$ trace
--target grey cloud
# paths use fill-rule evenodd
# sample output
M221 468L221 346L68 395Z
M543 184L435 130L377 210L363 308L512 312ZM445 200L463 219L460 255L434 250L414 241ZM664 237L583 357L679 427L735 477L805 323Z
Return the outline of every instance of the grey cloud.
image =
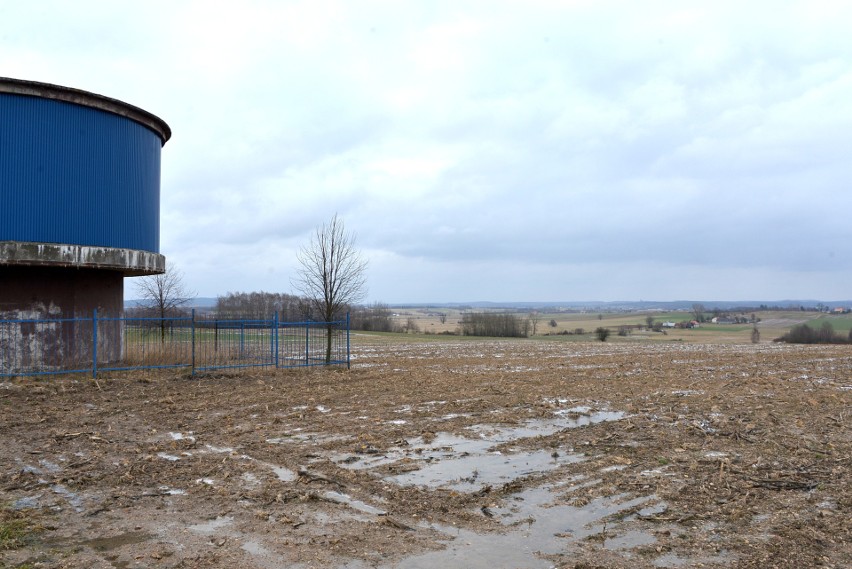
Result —
M62 3L0 8L0 73L67 84L125 100L166 118L176 134L163 151L162 248L182 264L194 288L209 296L225 290L280 289L293 260L280 258L308 239L312 229L338 211L375 258L370 295L401 294L396 300L427 301L432 293L448 301L492 297L523 299L610 297L635 298L656 290L684 298L719 289L744 297L771 291L815 298L848 276L851 231L843 220L852 203L848 149L852 144L852 47L846 39L852 9L840 3L815 8L807 2L679 4L665 2L533 3L454 2L334 3L320 10L310 3L247 2L218 10L199 4L150 3L143 14L116 3L83 2L67 10ZM630 270L642 278L589 285ZM406 284L393 290L383 280ZM218 272L223 264L240 270Z

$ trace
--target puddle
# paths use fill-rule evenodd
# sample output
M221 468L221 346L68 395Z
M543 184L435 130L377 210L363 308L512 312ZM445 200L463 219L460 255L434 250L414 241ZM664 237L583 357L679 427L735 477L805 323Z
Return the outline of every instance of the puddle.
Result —
M43 474L43 470L37 466L25 464L20 458L16 458L16 462L21 465L21 472L24 473L36 474L38 475Z
M39 499L41 495L35 496L29 496L21 498L17 500L12 504L12 509L17 510L30 509L38 507L39 503Z
M169 432L170 437L175 441L183 440L185 439L195 443L196 438L190 434L191 435L184 435L183 433L175 432Z
M637 514L640 518L653 516L661 514L667 511L668 509L667 505L661 501L660 503L644 508L640 509Z
M296 565L289 563L281 556L275 553L257 541L249 540L242 544L241 549L252 556L253 565L261 569L294 569L301 568L303 565Z
M504 526L505 534L479 534L465 529L434 525L420 526L446 534L445 549L406 558L393 566L398 569L457 567L489 569L501 567L549 568L554 565L540 556L567 553L579 541L596 536L604 549L623 550L657 543L652 534L634 530L619 531L620 522L614 522L610 516L630 513L629 519L666 510L655 496L632 497L625 495L598 498L579 508L559 503L578 489L601 482L581 476L574 476L557 485L529 489L511 497L504 506L484 510L482 514L493 518ZM563 430L623 418L625 413L606 411L590 412L589 408L577 407L557 411L551 419L530 420L518 426L477 425L467 429L466 436L444 433L409 439L406 444L379 454L354 454L338 455L331 457L341 468L366 469L388 466L397 472L385 478L390 482L469 492L487 485L503 485L521 477L542 473L583 460L583 456L560 448L528 451L510 446L530 438L555 434ZM352 501L347 504L358 509Z
M251 566L263 569L299 569L304 567L300 564L294 564L287 562L285 558L271 550L255 539L246 539L248 536L232 527L235 519L231 516L221 516L202 523L188 526L189 530L199 534L210 536L217 534L233 537L243 541L240 549L251 555L252 562ZM235 566L245 566L241 564Z
M325 498L329 500L337 503L346 505L357 511L371 515L382 516L387 515L386 511L380 509L360 501L354 499L349 495L333 491L327 491L324 495Z
M258 488L261 484L260 480L251 472L246 472L242 474L241 478L244 482L246 487L250 489Z
M242 549L248 552L253 555L258 556L271 556L271 551L259 543L254 541L247 541L242 545Z
M98 538L82 542L82 545L88 546L97 551L102 552L111 551L125 545L129 545L141 543L154 538L154 535L143 532L128 532L117 536Z
M313 433L292 432L284 434L280 437L266 439L266 442L272 444L297 444L306 443L317 444L327 442L345 441L353 438L346 435L336 435Z
M46 472L54 474L61 472L62 468L58 465L46 459L39 460L39 464L43 467Z
M615 411L598 411L586 414L578 410L586 408L574 408L555 412L556 418L550 419L529 420L519 427L473 426L470 430L489 440L496 442L505 442L514 441L518 439L552 435L562 430L586 426L603 422L621 420L626 413Z
M511 497L506 505L481 512L502 524L507 533L498 535L494 533L480 534L465 529L432 525L420 526L446 534L445 549L406 558L393 566L398 569L457 567L489 569L501 567L549 568L554 565L540 556L567 553L579 541L596 535L604 549L623 550L657 543L652 534L634 530L619 531L620 522L614 522L610 516L630 513L629 519L666 510L666 506L654 496L631 497L623 495L598 498L579 508L559 503L578 489L601 482L580 476L574 476L557 485L529 489ZM465 436L443 433L410 439L403 445L379 454L342 454L331 457L339 466L352 469L387 467L396 472L384 479L402 485L415 485L466 492L474 491L486 485L502 485L525 476L540 474L585 459L582 455L561 448L527 451L511 446L529 438L552 435L564 430L624 418L623 412L592 411L584 406L558 410L552 418L531 420L517 426L476 425L466 430ZM618 464L612 470L624 467Z
M569 552L575 543L592 536L599 536L602 547L614 550L629 549L655 543L654 535L634 530L620 531L610 516L641 510L645 515L666 509L654 496L630 497L626 495L598 498L581 507L559 504L559 500L582 488L600 482L575 476L558 485L528 489L509 499L508 504L482 512L504 525L505 534L479 534L464 529L432 525L419 526L446 534L445 549L406 558L393 566L398 569L457 567L490 569L497 567L551 568L553 564L539 557ZM515 426L476 425L465 430L464 436L448 433L441 433L408 439L399 446L380 452L370 449L329 456L339 467L357 470L387 468L392 472L385 480L402 485L416 485L471 493L486 485L502 485L526 476L540 474L583 460L584 456L563 448L530 450L518 448L525 439L553 435L565 430L624 418L626 413L611 411L593 411L587 406L556 410L552 418L530 420ZM324 497L370 515L383 515L385 511L337 492L327 492Z
M82 497L60 484L51 486L51 490L55 493L65 498L74 509L75 511L80 512L84 510Z
M219 517L196 525L189 526L189 529L200 534L212 534L231 525L234 518L230 516L223 517Z
M608 537L603 540L603 547L609 550L617 550L630 549L636 547L653 544L657 540L650 534L634 530L631 530L619 535Z
M486 485L502 485L521 477L547 472L562 465L582 461L582 456L575 454L565 454L554 456L547 450L506 454L498 452L487 452L487 447L494 446L488 441L471 441L481 444L473 445L466 441L461 446L470 449L461 453L457 450L441 459L439 455L447 453L441 450L434 453L428 453L434 460L427 465L417 470L386 478L391 481L401 485L413 484L427 486L431 488L446 488L466 492L473 492Z
M447 421L452 420L458 418L462 418L470 416L469 414L450 413L433 419L433 421Z
M509 530L505 535L479 534L461 529L436 526L431 527L447 534L449 539L444 550L430 552L402 560L396 567L400 569L424 569L438 567L464 567L472 569L490 569L497 567L552 568L554 563L539 558L539 555L552 555L569 552L573 543L604 532L604 518L631 509L657 498L650 496L628 499L624 496L598 498L582 507L554 504L555 495L549 488L534 488L518 494L509 506L492 509L491 514ZM603 546L609 549L625 549L655 543L655 538L650 534L634 531L619 533L617 527L607 525L607 538L602 540Z
M266 464L276 475L280 481L287 482L291 482L296 480L298 476L295 472L285 467L278 466L273 464Z
M460 436L447 433L439 433L428 439L421 437L409 439L406 446L392 448L382 453L370 454L337 454L330 457L340 467L355 470L366 470L401 463L406 472L389 476L387 480L402 485L417 485L471 492L485 485L502 485L524 476L548 472L563 465L582 461L582 455L562 450L523 451L511 449L493 450L499 446L533 437L553 435L563 430L602 422L620 420L625 414L621 412L605 411L590 412L585 406L558 411L555 418L529 420L518 426L475 425L467 429L471 436Z

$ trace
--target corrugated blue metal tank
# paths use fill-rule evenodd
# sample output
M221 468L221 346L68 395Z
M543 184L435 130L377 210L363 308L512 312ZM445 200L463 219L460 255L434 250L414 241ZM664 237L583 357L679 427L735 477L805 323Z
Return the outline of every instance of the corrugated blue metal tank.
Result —
M116 100L73 89L38 83L4 79L0 83L0 240L110 247L159 253L160 154L162 146L171 134L166 124L147 112Z

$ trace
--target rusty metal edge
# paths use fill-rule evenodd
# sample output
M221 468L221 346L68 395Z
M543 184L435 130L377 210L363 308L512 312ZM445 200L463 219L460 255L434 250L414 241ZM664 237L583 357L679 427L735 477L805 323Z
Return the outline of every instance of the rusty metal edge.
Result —
M167 123L158 117L145 110L116 99L78 89L47 83L4 77L0 77L0 93L28 96L61 101L84 106L112 113L132 120L146 127L156 133L161 138L163 146L170 138L172 133Z

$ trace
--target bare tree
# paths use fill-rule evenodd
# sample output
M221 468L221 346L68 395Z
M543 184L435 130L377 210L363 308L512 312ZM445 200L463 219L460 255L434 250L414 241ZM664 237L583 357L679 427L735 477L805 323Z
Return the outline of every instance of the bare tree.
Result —
M757 344L760 342L760 333L756 324L754 324L751 334L751 339L752 343ZM852 330L850 330L850 334L852 334Z
M343 221L335 214L330 222L317 228L309 244L299 250L298 259L301 266L297 277L292 284L308 301L313 311L319 315L323 322L332 322L339 316L342 309L361 300L366 292L366 273L367 263L355 246L355 236L351 233L346 232ZM332 348L332 326L327 326L326 363L330 363Z
M183 273L175 266L167 267L166 272L141 278L135 283L139 300L139 304L145 313L160 320L161 342L165 341L166 319L177 316L180 312L180 308L195 298L196 294L188 290L183 281Z
M537 332L537 327L541 319L541 314L537 311L532 311L529 315L529 322L531 326L532 331L532 335L535 336Z
M418 324L416 320L413 316L409 316L404 327L405 333L419 333L420 329Z

